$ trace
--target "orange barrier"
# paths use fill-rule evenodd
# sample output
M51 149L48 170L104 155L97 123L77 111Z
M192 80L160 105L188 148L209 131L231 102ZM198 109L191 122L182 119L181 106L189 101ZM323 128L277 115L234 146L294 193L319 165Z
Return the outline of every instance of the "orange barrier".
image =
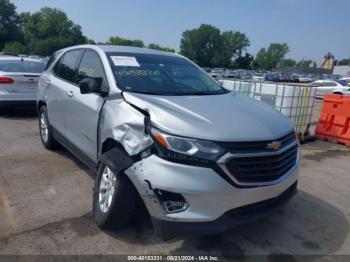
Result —
M344 144L350 147L350 96L346 96L330 94L327 94L324 96L322 109L319 121L318 121L316 129L315 134L318 139L329 141L333 141Z

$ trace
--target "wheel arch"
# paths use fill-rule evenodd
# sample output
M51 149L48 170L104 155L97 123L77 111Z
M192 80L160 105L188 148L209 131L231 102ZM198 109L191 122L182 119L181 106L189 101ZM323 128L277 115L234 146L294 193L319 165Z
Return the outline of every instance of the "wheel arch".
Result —
M45 101L39 100L37 103L37 112L39 112L41 108L41 107L46 106L48 105L44 102Z

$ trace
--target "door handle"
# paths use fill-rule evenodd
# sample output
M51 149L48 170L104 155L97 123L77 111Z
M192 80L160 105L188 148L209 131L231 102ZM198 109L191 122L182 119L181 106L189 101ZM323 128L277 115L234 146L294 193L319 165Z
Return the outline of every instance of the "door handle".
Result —
M69 97L73 97L73 91L69 90L71 91L66 91L66 95Z

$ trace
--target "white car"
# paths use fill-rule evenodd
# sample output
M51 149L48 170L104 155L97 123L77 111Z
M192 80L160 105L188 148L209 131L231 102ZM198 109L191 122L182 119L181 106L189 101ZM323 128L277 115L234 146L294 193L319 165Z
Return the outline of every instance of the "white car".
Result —
M344 78L340 78L339 81L341 81L345 82L349 84L350 82L350 77L342 77Z
M342 94L345 92L349 91L350 87L344 86L337 82L332 80L318 80L313 82L308 86L315 88L317 88L316 93L316 98L323 98L324 95L329 93L338 94Z
M261 82L265 80L265 75L261 73L255 73L252 78L252 80L259 82Z
M0 56L0 107L23 105L35 104L37 96L39 76L44 69L46 64L42 61L38 59L33 59L14 56Z

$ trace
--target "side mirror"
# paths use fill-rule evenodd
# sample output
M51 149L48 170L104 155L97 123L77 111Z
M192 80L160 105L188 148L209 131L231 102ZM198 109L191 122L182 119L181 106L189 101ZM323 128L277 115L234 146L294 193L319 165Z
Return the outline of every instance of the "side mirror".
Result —
M79 86L81 94L97 93L101 93L102 82L102 78L94 78L89 77L85 78L79 82Z

